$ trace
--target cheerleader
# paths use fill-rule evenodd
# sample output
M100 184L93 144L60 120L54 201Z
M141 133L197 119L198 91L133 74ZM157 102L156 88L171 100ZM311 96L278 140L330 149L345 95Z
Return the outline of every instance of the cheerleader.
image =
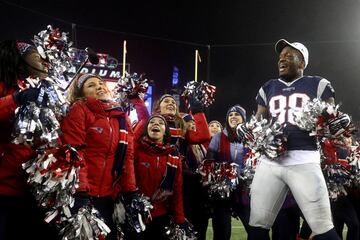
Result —
M80 169L80 183L75 196L75 204L72 210L74 213L83 206L92 203L111 230L106 239L116 239L116 229L112 217L114 206L113 196L122 191L129 198L133 197L136 190L133 160L133 134L128 116L117 104L113 102L110 92L105 83L98 75L88 74L80 74L73 82L69 90L68 99L72 105L68 114L62 122L61 127L63 134L61 139L64 144L80 145L85 144L85 148L79 151L84 158L85 166Z
M228 109L226 116L226 122L224 130L222 132L218 133L212 137L208 150L207 157L208 160L213 160L217 162L225 162L238 164L238 170L241 171L244 167L243 158L245 154L245 148L236 134L236 126L246 121L246 110L239 105L235 105ZM235 202L234 207L235 213L241 220L247 232L248 232L249 212L250 214L249 201L247 191L243 191L243 189L237 189L232 195L232 200L228 199L213 199L213 206L214 211L213 216L213 220L214 240L229 240L231 236L231 218L232 214L231 205Z
M139 140L135 142L135 155L134 160L136 181L139 188L139 192L150 198L153 208L151 211L152 219L147 225L145 231L141 235L141 239L166 239L164 228L168 226L171 219L182 227L186 226L183 208L182 187L182 167L181 158L176 147L170 144L170 130L164 117L160 115L151 115L146 124L142 135Z
M13 138L12 133L16 108L29 102L34 102L38 99L39 89L26 89L24 83L27 77L39 78L41 79L47 77L47 64L39 55L34 46L26 43L12 40L7 40L0 43L0 130L1 134L0 139L0 239L55 239L57 233L43 223L43 216L26 184L26 177L21 165L33 157L36 146L32 147L22 144L15 144L11 142Z

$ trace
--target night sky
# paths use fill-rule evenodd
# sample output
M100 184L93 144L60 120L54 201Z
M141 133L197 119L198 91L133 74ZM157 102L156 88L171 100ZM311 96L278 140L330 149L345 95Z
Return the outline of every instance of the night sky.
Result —
M228 107L237 103L248 109L248 117L256 108L255 97L258 90L268 79L277 78L277 57L274 50L274 43L282 37L292 42L299 41L306 45L310 53L308 66L304 74L321 76L331 81L336 91L336 101L342 103L341 109L351 114L355 120L360 120L360 80L360 0L309 0L259 1L255 0L221 1L172 1L164 2L117 1L99 1L95 4L83 1L0 1L0 40L9 39L30 40L33 35L44 29L48 23L70 34L78 48L92 47L95 51L107 53L120 60L122 56L122 42L127 39L128 51L127 59L131 66L131 71L140 73L145 72L148 78L155 81L154 97L171 91L172 68L176 65L180 71L180 86L194 79L194 49L199 49L203 61L199 66L199 80L205 80L217 86L216 103L207 110L208 120L216 119L223 121ZM73 32L71 23L76 24Z

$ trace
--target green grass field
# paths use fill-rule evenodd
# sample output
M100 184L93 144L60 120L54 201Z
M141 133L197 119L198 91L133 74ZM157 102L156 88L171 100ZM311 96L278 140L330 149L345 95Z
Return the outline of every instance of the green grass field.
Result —
M240 220L233 219L232 222L232 229L231 240L246 240L247 238L247 234ZM207 235L206 239L208 240L212 240L213 238L213 232L211 220L210 218L207 231ZM345 225L343 235L343 239L346 239L346 233L347 229Z
M247 239L247 235L245 229L242 224L241 221L234 219L232 221L232 229L231 240L245 240ZM211 220L210 218L207 232L207 240L211 240L213 237L213 232Z

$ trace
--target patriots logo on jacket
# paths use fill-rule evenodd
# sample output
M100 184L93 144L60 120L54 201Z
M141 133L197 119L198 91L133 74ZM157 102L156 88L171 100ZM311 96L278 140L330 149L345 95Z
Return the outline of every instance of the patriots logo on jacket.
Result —
M148 162L141 162L139 163L147 168L151 167L150 166L150 163Z
M90 129L94 130L99 133L102 133L104 129L100 127L90 127Z

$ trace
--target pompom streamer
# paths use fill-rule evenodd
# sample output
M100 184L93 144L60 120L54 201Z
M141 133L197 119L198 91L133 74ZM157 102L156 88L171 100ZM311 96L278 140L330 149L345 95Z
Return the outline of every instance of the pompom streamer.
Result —
M301 110L293 113L293 119L296 126L303 130L308 131L310 136L315 136L319 138L325 137L328 138L339 138L343 136L347 137L351 135L355 130L355 128L351 121L350 117L346 114L343 113L338 110L340 106L338 105L330 104L315 98L311 101L308 101Z
M235 163L226 163L228 162L218 163L211 160L204 160L200 165L197 171L202 177L201 181L204 186L209 186L208 191L210 198L218 198L225 199L229 198L232 190L234 190L239 183L239 170L238 172L239 166Z
M143 195L144 194L139 195L137 194L128 205L123 205L123 203L119 198L115 205L115 209L113 218L118 229L119 229L126 224L130 231L134 231L138 233L145 231L146 227L145 223L151 220L151 210L153 207L150 202L150 198Z
M334 141L324 138L321 142L321 149L322 167L323 173L327 184L330 200L335 201L338 197L347 195L347 190L351 188L358 188L360 183L359 158L359 148L352 149L350 155L345 159L338 159L336 151L336 146Z
M70 209L74 203L74 199L73 195L78 187L79 183L79 171L83 164L82 158L75 148L70 145L62 145L64 146L47 149L39 149L36 151L37 155L35 158L21 165L28 175L27 182L30 186L38 205L48 210L45 222L59 221L60 216L70 217ZM78 146L77 149L84 147L82 146Z
M262 119L258 121L253 115L249 122L245 123L245 125L239 125L237 128L238 136L240 131L244 132L245 127L247 134L241 134L245 136L243 141L250 146L248 147L254 151L255 151L254 155L260 155L264 154L271 159L275 159L282 155L286 150L286 138L283 133L283 126L278 121L270 122L266 119Z
M14 139L13 142L17 144L23 143L30 145L39 145L48 144L51 146L55 146L60 132L60 124L58 120L67 113L68 106L62 94L63 94L51 81L51 79L47 79L41 80L27 79L30 88L39 88L39 93L36 102L31 102L26 105L23 105L17 108L16 111L13 134Z
M146 93L149 85L146 78L145 79L143 74L139 75L136 73L131 74L126 73L125 77L121 77L118 81L113 91L114 97L116 102L120 103L126 110L131 110L132 108L131 104L129 99L130 99L137 96L142 93L142 95Z
M69 42L68 37L68 33L62 32L57 28L55 29L49 24L46 29L40 32L34 36L33 42L42 58L47 60L49 63L49 74L55 81L59 82L59 79L61 79L64 73L69 70L72 66L71 57L71 50L72 42Z
M194 230L192 225L186 220L185 227L181 227L180 225L175 223L176 222L170 221L169 227L168 225L165 229L165 233L169 240L197 240L196 233Z
M78 213L73 215L70 219L68 219L65 226L60 230L60 234L63 240L75 240L79 239L90 240L94 239L95 240L105 240L107 235L111 232L110 228L107 226L97 210L92 206L86 206L79 209Z
M26 79L26 88L37 88L39 91L36 102L31 102L25 105L19 107L16 111L14 133L13 131L14 143L18 144L23 143L33 146L47 144L54 146L60 130L58 120L67 113L68 105L65 99L63 89L61 86L61 79L63 79L63 74L71 68L70 47L72 43L68 41L67 34L56 29L50 25L44 30L35 35L33 41L41 57L47 61L48 65L48 77L45 79L36 79L30 78ZM20 87L24 90L24 86Z
M208 107L215 101L215 97L216 87L207 83L208 82L201 81L200 83L195 81L191 81L186 84L184 92L182 93L182 97L184 97L188 109L190 109L189 103L188 103L187 99L188 99L190 95L195 96L199 102L201 102L203 106Z

